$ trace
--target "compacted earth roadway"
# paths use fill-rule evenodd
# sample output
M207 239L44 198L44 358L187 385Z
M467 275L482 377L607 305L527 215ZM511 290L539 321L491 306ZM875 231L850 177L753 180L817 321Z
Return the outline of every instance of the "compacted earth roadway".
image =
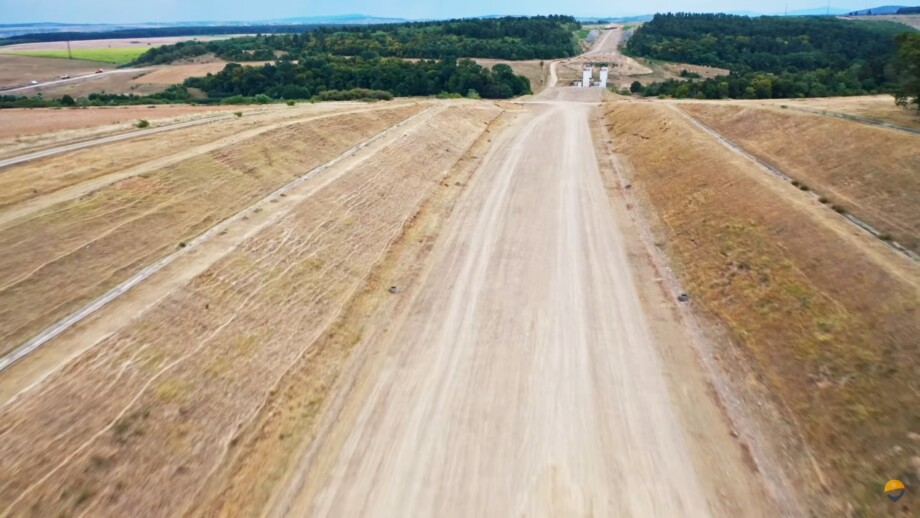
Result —
M528 112L499 137L441 236L421 285L402 295L412 297L403 316L393 321L375 350L386 352L362 374L274 503L274 516L700 516L724 513L724 498L748 498L748 502L729 502L755 514L767 511L753 474L747 466L720 466L721 475L694 461L696 445L679 418L637 285L655 280L634 277L625 242L639 238L625 234L630 225L616 219L601 174L590 127L602 96L602 89L551 88L523 108ZM710 494L714 479L735 471L735 487L722 487ZM704 393L695 395L701 406L711 398Z

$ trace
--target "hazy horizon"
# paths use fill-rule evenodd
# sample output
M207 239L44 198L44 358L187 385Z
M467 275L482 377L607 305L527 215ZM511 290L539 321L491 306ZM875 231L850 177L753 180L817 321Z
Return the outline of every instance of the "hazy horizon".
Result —
M201 21L259 21L288 18L359 14L377 17L414 19L470 17L492 15L568 14L581 17L607 17L640 15L658 12L741 12L748 11L767 14L825 7L812 0L781 1L765 3L752 0L712 0L708 1L680 0L655 0L639 5L613 4L596 0L581 0L565 3L542 0L530 1L512 0L503 2L499 8L495 3L473 0L463 3L397 1L372 2L364 0L347 0L333 4L327 3L296 2L292 0L265 0L256 4L237 0L204 0L189 2L178 0L162 0L155 3L128 3L112 0L0 0L0 24L30 23L75 23L92 24L167 23ZM856 10L881 6L853 0L832 2L831 9Z

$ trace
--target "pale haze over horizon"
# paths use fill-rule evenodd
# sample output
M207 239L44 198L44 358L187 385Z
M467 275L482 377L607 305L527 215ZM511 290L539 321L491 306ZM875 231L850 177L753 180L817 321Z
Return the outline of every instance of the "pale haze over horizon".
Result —
M153 2L127 2L123 0L0 0L0 24L42 22L77 23L123 23L202 21L256 21L295 17L327 16L358 13L371 16L415 19L465 17L492 15L570 14L576 16L625 16L664 12L738 12L749 11L768 14L782 12L786 7L786 1L766 2L751 0L720 0L700 1L652 0L640 3L624 3L595 0L554 1L542 0L490 2L479 0L468 0L464 2L425 2L413 0L346 0L335 2L320 2L285 0L264 0L257 2L238 0L157 0ZM875 7L884 3L861 2L857 0L835 0L830 3L833 8L852 10ZM787 7L790 11L825 7L819 0L790 0Z

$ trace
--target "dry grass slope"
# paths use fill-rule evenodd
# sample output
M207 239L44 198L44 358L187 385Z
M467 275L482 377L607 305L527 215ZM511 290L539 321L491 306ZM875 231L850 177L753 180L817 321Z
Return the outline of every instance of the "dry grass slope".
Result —
M850 229L832 213L808 200L792 187L766 175L664 106L647 103L610 103L606 117L610 135L630 166L634 186L661 222L660 234L686 288L699 308L725 326L757 376L741 382L761 384L784 409L786 419L797 426L816 457L821 474L799 473L813 511L819 515L840 514L849 503L869 516L887 512L889 503L879 497L882 483L894 477L916 480L908 465L912 456L920 455L920 444L907 435L920 431L920 344L920 276L915 266L871 238ZM790 452L789 464L803 468L809 464L802 451Z
M920 167L920 136L829 117L795 112L710 104L682 104L681 108L756 156L827 198L827 203L842 207L913 251L920 251Z
M244 243L182 289L164 299L135 322L60 371L39 388L0 411L0 502L15 503L13 514L83 513L89 515L156 514L178 515L195 504L210 477L242 452L239 437L275 392L281 377L306 355L313 356L312 344L327 332L340 333L345 345L355 342L350 330L329 328L403 229L421 202L436 189L448 189L440 181L499 110L450 108L427 124L399 135L396 141L316 193L266 230ZM309 398L312 385L291 411L306 414L314 412L322 397ZM269 438L283 452L289 447L283 434ZM424 167L417 165L419 153L427 157ZM334 374L335 365L320 377Z
M190 239L300 175L329 160L356 143L365 140L421 109L416 105L389 110L327 118L272 130L257 138L186 159L178 163L123 180L83 196L45 209L0 230L0 336L6 352L24 341Z

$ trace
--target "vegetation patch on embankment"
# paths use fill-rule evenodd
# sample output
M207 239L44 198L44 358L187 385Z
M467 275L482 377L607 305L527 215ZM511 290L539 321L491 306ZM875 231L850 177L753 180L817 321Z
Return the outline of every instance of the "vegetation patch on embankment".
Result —
M617 152L626 158L633 187L660 223L657 234L695 308L726 330L733 347L723 346L717 354L733 357L735 348L750 370L740 385L760 387L776 403L788 428L797 430L807 447L785 451L790 475L808 497L805 503L815 515L841 515L851 508L868 516L887 514L891 504L881 496L884 483L891 478L916 481L915 464L920 462L920 385L920 343L920 277L916 265L788 184L761 171L749 161L728 149L665 105L620 102L607 105L606 123Z

